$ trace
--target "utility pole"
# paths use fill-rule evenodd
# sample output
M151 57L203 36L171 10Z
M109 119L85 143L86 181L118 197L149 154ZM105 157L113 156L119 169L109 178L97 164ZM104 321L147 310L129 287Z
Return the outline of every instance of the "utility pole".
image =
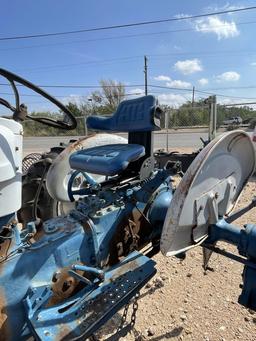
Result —
M144 56L144 68L145 82L145 95L149 94L148 93L147 84L147 67L148 69L147 62L148 60L146 56Z
M192 108L194 106L195 96L195 86L193 86L192 97Z

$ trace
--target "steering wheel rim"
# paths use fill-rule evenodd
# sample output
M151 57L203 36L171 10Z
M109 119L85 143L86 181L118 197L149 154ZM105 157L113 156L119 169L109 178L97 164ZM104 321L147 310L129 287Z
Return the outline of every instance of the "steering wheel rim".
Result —
M25 116L30 119L41 123L49 126L61 129L70 130L77 128L77 122L75 118L69 109L54 97L49 94L45 91L34 84L11 72L4 69L0 68L0 75L7 79L10 83L14 92L16 104L16 110L19 111L20 109L19 93L14 82L21 84L42 96L58 107L61 111L69 117L70 124L65 122L44 117L34 117L29 115Z

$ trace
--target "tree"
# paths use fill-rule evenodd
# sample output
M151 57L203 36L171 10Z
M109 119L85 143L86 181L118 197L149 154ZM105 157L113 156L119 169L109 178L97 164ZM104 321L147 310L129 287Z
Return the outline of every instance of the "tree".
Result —
M72 131L67 131L46 126L36 122L31 121L27 121L24 123L25 135L28 136L38 136L42 135L46 136L65 135L84 135L85 132L84 119L88 116L93 114L98 115L96 114L104 115L113 113L116 109L119 104L125 97L125 86L121 82L117 82L112 80L100 80L101 90L93 92L89 97L85 96L80 98L79 102L75 101L69 101L66 106L70 111L77 119L77 126L76 130ZM58 118L61 112L33 112L31 116L41 116L54 118Z
M73 102L69 101L69 102L66 106L69 111L76 117L80 117L83 116L83 113L81 109L81 106Z
M102 80L101 79L100 84L102 88L100 91L96 91L91 94L91 102L92 106L95 111L97 110L97 113L102 114L109 114L114 112L120 103L125 97L125 86L121 82L117 82L112 80Z

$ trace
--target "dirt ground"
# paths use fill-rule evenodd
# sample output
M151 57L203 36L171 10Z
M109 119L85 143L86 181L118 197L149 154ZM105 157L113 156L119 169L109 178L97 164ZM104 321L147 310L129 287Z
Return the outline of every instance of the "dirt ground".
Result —
M242 282L241 276L243 265L217 254L213 254L209 264L214 269L205 274L202 267L202 248L198 247L188 252L185 260L181 261L176 258L166 258L159 254L154 257L157 264L157 274L146 286L141 292L135 327L132 332L123 337L110 336L119 324L121 319L122 311L114 317L102 331L100 340L120 340L125 341L144 340L159 341L165 340L226 341L236 340L251 341L256 340L256 313L245 308L237 303L241 290L239 286ZM246 186L238 204L237 208L245 206L256 193L256 178L253 178ZM240 226L246 223L256 223L256 207L236 222ZM236 252L236 248L224 243L217 245L227 250Z

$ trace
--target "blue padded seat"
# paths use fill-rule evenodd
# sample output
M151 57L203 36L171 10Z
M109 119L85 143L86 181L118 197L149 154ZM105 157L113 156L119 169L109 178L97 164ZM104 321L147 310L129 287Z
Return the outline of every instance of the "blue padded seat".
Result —
M138 98L129 100L125 100L120 103L115 113L111 117L93 116L89 116L86 121L88 128L98 130L118 132L141 132L150 131L161 130L160 125L160 116L162 112L160 108L157 106L157 102L155 96L149 95Z
M112 176L120 173L125 169L126 169L130 162L138 160L141 157L145 155L145 149L143 146L136 144L112 144L110 145L99 146L79 151L71 155L69 159L69 162L72 169L78 170L90 173L108 176Z

